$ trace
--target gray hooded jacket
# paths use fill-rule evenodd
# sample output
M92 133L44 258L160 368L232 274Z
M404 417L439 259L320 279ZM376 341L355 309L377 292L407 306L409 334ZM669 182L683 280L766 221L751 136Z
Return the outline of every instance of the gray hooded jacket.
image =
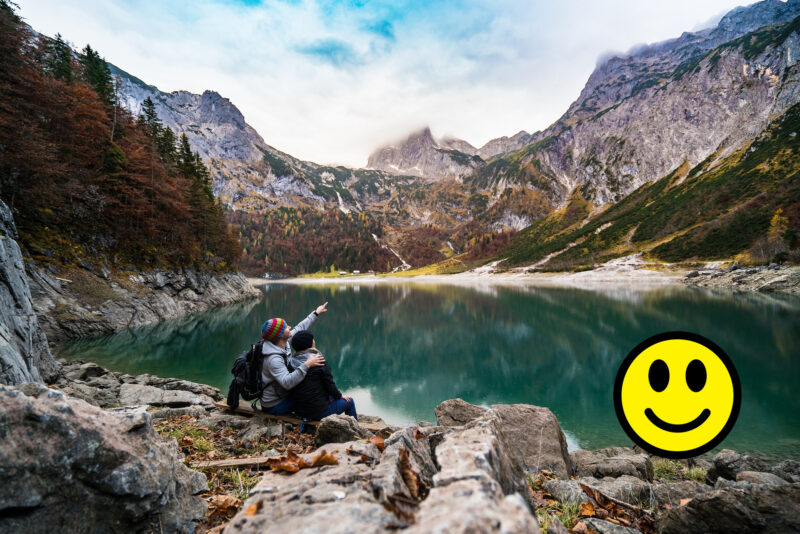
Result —
M279 347L273 343L265 341L261 352L265 355L262 367L262 381L265 386L261 399L261 405L265 408L270 408L278 404L288 395L288 391L301 382L305 378L308 368L303 364L290 373L286 365L286 361L291 354L288 341L286 349ZM299 331L309 329L318 317L315 310L291 330L292 335Z

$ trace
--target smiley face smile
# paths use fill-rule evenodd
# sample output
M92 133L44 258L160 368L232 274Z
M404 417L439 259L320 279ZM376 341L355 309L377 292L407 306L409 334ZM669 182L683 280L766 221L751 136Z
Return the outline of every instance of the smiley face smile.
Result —
M704 409L699 416L692 421L682 424L674 424L666 422L657 416L651 408L647 408L644 413L650 421L659 428L668 432L687 432L695 429L701 426L709 417L711 413L709 409Z

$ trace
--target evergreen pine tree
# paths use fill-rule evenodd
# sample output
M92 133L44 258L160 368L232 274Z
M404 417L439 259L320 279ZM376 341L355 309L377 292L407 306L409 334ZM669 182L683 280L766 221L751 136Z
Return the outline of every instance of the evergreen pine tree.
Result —
M64 41L59 32L49 46L49 53L46 62L46 70L55 77L63 80L68 83L71 83L73 78L72 61L72 51L69 45Z
M190 147L188 139L185 133L181 133L176 161L179 171L188 177L195 177L196 174L195 169L195 159Z
M84 75L86 79L101 99L110 105L114 105L114 90L110 68L105 60L94 50L87 44L80 56L80 62L84 69Z
M158 151L163 161L170 164L175 164L177 156L176 143L177 139L172 129L168 126L164 126L161 131L156 141Z
M162 123L156 111L154 102L148 95L142 103L142 112L140 116L144 118L140 120L149 127L148 133L152 139L157 140L162 131Z
M200 156L196 151L194 154L194 160L193 164L195 172L195 177L198 185L205 194L209 201L214 202L214 197L210 177L210 173Z

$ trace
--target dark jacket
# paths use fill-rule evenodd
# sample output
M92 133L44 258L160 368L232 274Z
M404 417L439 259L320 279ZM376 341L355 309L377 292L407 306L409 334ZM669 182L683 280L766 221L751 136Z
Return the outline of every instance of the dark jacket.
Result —
M330 366L327 364L309 369L303 381L290 390L289 394L294 402L294 412L301 417L311 420L316 420L328 407L331 398L336 400L342 397L333 379ZM319 352L311 348L294 354L289 360L292 367L295 368L303 364L309 355Z

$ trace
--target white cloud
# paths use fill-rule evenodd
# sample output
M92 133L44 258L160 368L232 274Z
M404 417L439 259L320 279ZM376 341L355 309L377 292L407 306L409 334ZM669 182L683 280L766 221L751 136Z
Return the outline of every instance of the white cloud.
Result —
M404 2L335 2L331 0L284 2L272 0L250 7L233 1L211 0L180 2L87 0L80 2L19 0L21 15L37 30L53 36L57 31L80 48L89 43L117 66L166 91L185 89L196 93L210 88L229 98L271 146L310 161L363 166L372 149L424 125L430 125L435 135L451 134L479 146L494 137L545 128L562 114L579 93L602 50L626 50L637 43L658 41L676 36L740 2L727 0L647 2L568 0L502 0L482 3L466 0L455 3Z

